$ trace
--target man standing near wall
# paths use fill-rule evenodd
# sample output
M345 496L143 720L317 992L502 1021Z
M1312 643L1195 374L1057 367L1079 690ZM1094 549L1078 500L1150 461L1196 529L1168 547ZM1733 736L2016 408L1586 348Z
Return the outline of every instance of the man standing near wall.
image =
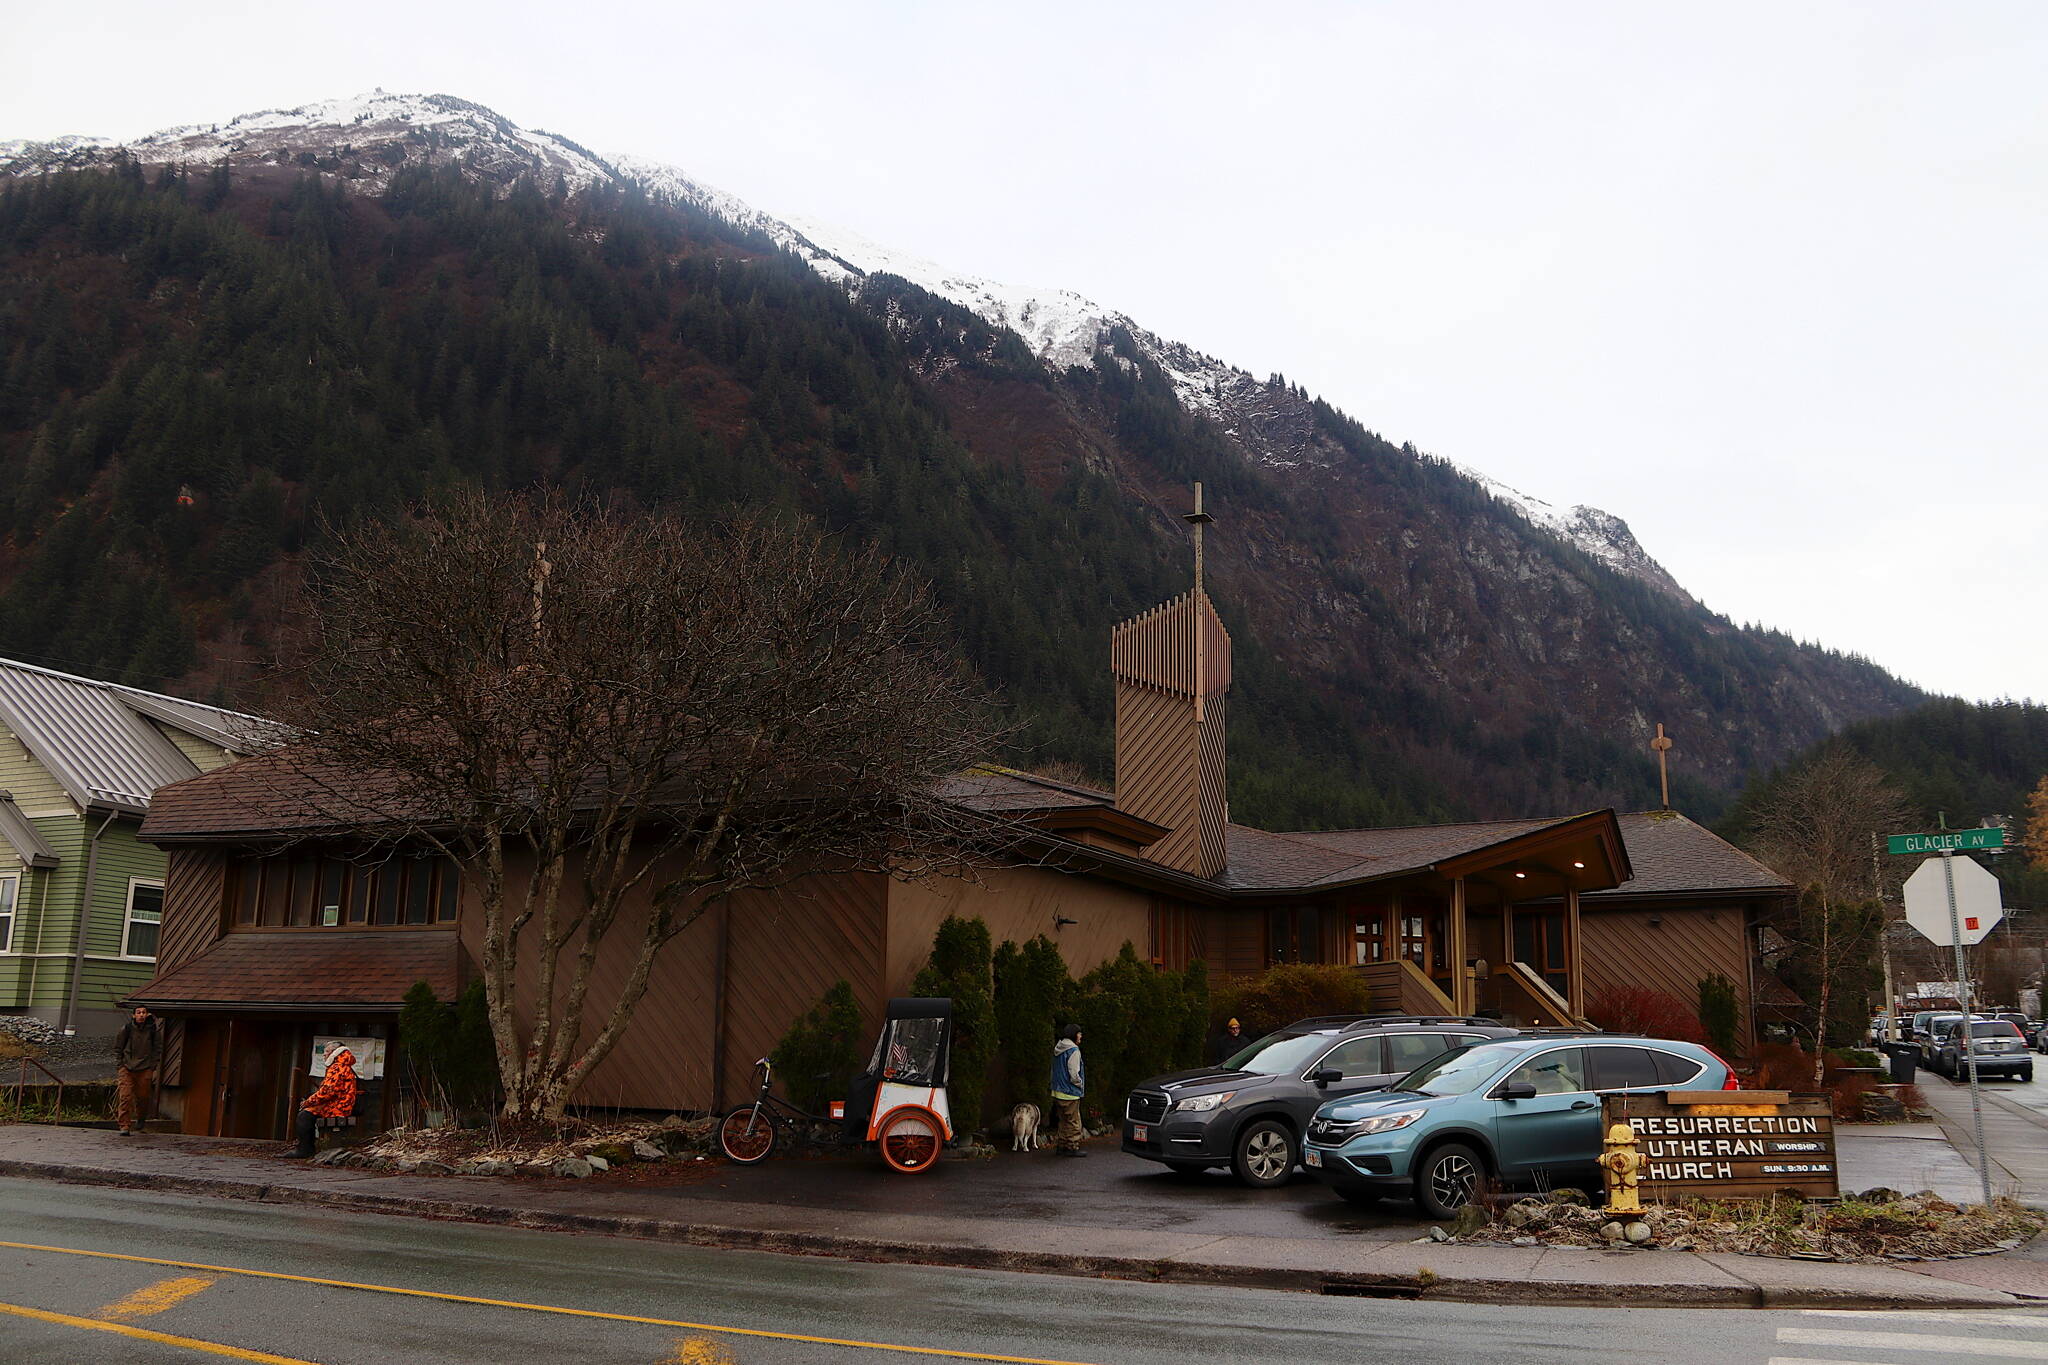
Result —
M117 1035L115 1045L117 1065L117 1118L120 1136L130 1136L147 1118L156 1073L162 1059L162 1034L160 1024L145 1007L137 1006Z
M1085 1066L1080 1047L1082 1031L1076 1024L1062 1030L1052 1056L1050 1088L1058 1121L1052 1143L1054 1150L1063 1156L1079 1157L1087 1154L1082 1145L1084 1134L1081 1117L1081 1100L1085 1093Z

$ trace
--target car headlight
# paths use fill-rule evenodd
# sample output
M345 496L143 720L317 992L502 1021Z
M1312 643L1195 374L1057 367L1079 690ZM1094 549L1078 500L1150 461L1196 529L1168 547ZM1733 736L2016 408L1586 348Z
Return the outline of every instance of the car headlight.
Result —
M1231 1098L1235 1092L1224 1092L1219 1094L1211 1094L1180 1099L1173 1105L1173 1112L1205 1112L1212 1111Z
M1372 1116L1355 1122L1348 1136L1361 1136L1404 1128L1424 1116L1425 1111L1420 1108Z

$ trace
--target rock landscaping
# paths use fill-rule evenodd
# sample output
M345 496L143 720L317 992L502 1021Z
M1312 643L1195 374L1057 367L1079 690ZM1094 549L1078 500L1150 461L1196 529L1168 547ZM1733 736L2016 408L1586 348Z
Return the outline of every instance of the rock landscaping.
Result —
M640 1162L700 1161L708 1158L714 1148L714 1119L686 1119L672 1114L663 1120L616 1124L570 1123L542 1130L519 1132L495 1124L476 1128L398 1128L363 1143L331 1147L314 1158L315 1164L388 1170L419 1175L540 1176L579 1179Z
M1714 1252L1867 1263L1936 1260L2014 1250L2041 1231L2048 1217L2003 1198L1987 1206L1960 1206L1926 1191L1907 1196L1888 1189L1874 1189L1830 1204L1810 1203L1795 1197L1648 1207L1636 1213L1616 1214L1591 1207L1581 1191L1563 1190L1498 1205L1483 1218L1464 1216L1451 1231L1433 1230L1444 1240L1538 1246Z

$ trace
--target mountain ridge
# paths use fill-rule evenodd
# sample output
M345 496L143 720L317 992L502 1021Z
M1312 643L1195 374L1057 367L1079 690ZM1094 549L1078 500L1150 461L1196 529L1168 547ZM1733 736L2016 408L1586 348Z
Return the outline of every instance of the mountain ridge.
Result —
M1871 664L1715 616L1678 590L1537 523L1606 516L1550 507L1381 436L1296 385L1221 366L1190 402L1195 357L1122 318L1069 300L1038 335L1087 345L1087 364L1048 365L1028 338L896 271L919 266L835 239L834 272L777 237L801 231L687 179L515 126L467 100L377 95L168 131L145 139L4 144L0 170L0 355L0 578L0 636L14 652L235 688L283 625L278 607L322 515L377 513L457 480L504 488L556 482L640 499L795 510L885 547L931 579L959 621L963 650L1031 719L1025 762L1056 758L1108 773L1109 700L1099 658L1112 621L1184 586L1187 482L1210 486L1210 583L1240 644L1231 734L1233 799L1251 822L1293 828L1648 804L1657 788L1645 741L1659 721L1679 737L1676 795L1709 818L1747 776L1852 720L1895 711L1921 695Z
M1210 417L1254 458L1280 470L1329 461L1337 453L1300 434L1299 412L1275 419L1273 387L1243 369L1146 329L1132 318L1068 290L1011 286L917 257L811 218L774 216L667 163L628 153L601 155L557 133L524 128L482 104L445 94L394 94L382 91L242 115L223 123L179 125L129 140L69 135L45 141L0 140L0 175L94 164L121 151L149 164L251 159L281 149L304 155L308 136L326 129L351 153L409 129L430 130L449 141L448 155L493 178L558 175L572 191L619 178L765 236L829 280L855 291L871 275L898 276L1018 334L1038 360L1054 370L1090 365L1111 333L1121 328L1162 368L1187 410ZM1460 463L1457 468L1538 529L1684 602L1694 601L1617 515L1581 504L1565 512ZM358 182L381 190L391 169L372 157L360 163Z

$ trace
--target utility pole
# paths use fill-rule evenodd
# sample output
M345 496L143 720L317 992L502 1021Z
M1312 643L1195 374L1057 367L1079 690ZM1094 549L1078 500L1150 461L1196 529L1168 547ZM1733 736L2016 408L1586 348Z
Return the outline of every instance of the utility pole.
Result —
M1880 838L1876 831L1871 832L1871 848L1873 875L1873 894L1878 903L1880 915L1880 950L1883 978L1884 1024L1880 1044L1889 1043L1896 1028L1896 1010L1894 981L1889 939L1889 921L1884 902Z

